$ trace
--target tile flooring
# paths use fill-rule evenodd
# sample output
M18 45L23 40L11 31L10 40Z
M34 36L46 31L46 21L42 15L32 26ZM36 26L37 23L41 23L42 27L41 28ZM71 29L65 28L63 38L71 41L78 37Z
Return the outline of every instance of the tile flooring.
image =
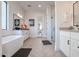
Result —
M65 57L64 54L58 51L55 51L54 48L54 43L51 44L53 45L43 45L42 40L47 40L44 38L32 38L25 40L23 47L24 48L32 48L32 50L29 55L28 57Z

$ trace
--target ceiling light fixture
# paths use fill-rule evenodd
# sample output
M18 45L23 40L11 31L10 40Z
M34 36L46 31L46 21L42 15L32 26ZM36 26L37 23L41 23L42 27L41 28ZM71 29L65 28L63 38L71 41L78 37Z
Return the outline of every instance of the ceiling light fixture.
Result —
M21 14L17 13L17 16L21 18L23 18L23 16Z
M39 4L38 7L42 7L43 6Z

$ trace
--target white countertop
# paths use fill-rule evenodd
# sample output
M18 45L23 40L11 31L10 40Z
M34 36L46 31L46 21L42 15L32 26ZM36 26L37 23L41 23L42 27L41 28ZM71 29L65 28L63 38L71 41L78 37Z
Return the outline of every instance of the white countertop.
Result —
M79 30L72 29L72 30L68 28L60 28L60 31L64 31L73 32L77 32L78 34Z

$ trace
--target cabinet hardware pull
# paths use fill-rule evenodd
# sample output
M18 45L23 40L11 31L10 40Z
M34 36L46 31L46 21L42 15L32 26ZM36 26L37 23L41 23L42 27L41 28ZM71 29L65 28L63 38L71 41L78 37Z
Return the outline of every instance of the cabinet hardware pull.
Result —
M69 39L67 42L68 46L69 44Z
M79 47L79 46L77 47L78 49Z

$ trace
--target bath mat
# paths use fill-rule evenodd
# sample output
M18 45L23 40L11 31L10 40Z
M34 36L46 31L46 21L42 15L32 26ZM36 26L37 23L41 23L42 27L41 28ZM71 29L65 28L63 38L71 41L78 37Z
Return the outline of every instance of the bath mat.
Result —
M43 45L52 45L52 43L48 40L42 40Z
M32 49L33 48L21 48L20 50L15 53L12 57L28 57L28 56L30 53Z

